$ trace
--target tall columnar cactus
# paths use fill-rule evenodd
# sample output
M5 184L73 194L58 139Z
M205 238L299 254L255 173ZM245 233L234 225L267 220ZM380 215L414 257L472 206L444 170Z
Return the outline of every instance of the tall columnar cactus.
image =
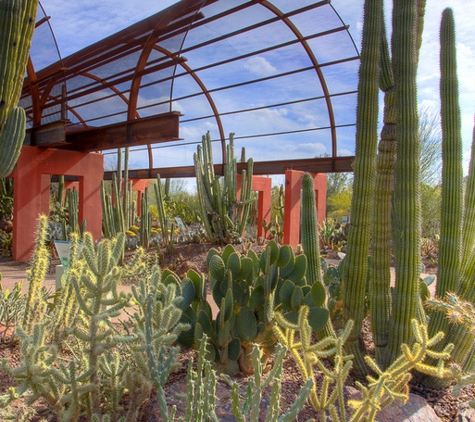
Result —
M301 223L301 234L303 250L308 262L306 276L307 283L311 288L314 296L319 296L324 299L319 303L319 307L325 307L326 295L323 283L323 279L319 244L318 223L315 192L313 180L310 174L306 173L302 179L302 192L301 196L302 200ZM333 328L329 318L322 331L323 336L333 335Z
M150 246L151 228L151 219L152 221L151 213L149 205L148 196L148 188L146 187L141 199L141 205L140 228L140 243L142 247L146 249Z
M376 152L378 137L377 129L378 113L379 77L379 63L381 38L382 0L366 0L364 10L364 19L363 38L359 76L357 112L356 143L355 160L353 164L354 178L353 197L351 207L352 224L349 231L345 271L343 286L344 314L345 320L354 320L354 327L346 346L351 354L355 355L355 369L361 376L366 371L359 339L361 333L362 323L365 316L364 309L371 223L371 216L373 207Z
M391 275L390 271L391 261L391 199L393 187L397 145L396 136L396 113L394 80L385 27L383 17L382 29L381 54L380 58L381 64L380 88L384 93L384 124L381 132L376 163L375 198L373 212L372 261L369 296L371 324L377 362L384 369L387 365L387 351L389 339L389 322L391 306L391 296L390 291Z
M254 199L251 196L251 189L253 169L253 161L251 157L247 162L247 170L242 171L241 194L238 200L237 195L237 164L234 154L234 134L230 133L230 141L227 147L227 161L224 167L224 176L221 184L220 176L215 175L210 134L203 135L202 145L198 146L197 151L194 155L194 161L198 195L200 202L200 215L207 234L213 243L235 243L240 239L244 231Z
M169 191L170 179L166 179L165 186L164 190L161 181L160 175L157 175L157 182L154 186L155 197L157 204L158 219L161 229L163 242L168 253L172 253L174 249L174 231L175 227L168 216L165 207L165 202L168 195L167 191Z
M445 9L442 16L440 35L440 57L441 79L440 83L443 169L442 174L442 191L441 210L451 210L451 212L441 212L441 226L438 261L438 272L436 293L437 297L444 297L447 292L456 292L459 286L461 266L462 226L463 199L462 195L463 189L462 182L463 176L462 159L461 119L458 101L458 87L455 40L455 29L452 9ZM441 330L446 332L449 324L442 313L432 313L429 328L432 335Z
M420 150L419 139L416 76L417 70L416 49L418 16L416 4L411 0L400 0L394 3L393 16L393 33L392 40L393 68L395 72L397 115L397 158L395 172L394 203L393 213L396 217L393 228L394 236L398 241L394 243L396 282L393 297L393 315L390 321L390 340L389 349L390 359L394 360L400 353L400 344L411 344L412 334L411 322L416 316L419 298L420 258Z
M11 173L19 157L25 136L26 116L22 108L17 107L20 97L32 38L35 26L38 0L5 0L0 3L0 177L6 177Z

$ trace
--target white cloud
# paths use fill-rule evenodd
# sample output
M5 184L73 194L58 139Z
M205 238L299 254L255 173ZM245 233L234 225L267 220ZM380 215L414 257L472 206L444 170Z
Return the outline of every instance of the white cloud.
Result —
M264 58L259 56L255 56L247 60L244 65L245 68L252 73L258 76L268 76L276 73L277 69L273 66Z

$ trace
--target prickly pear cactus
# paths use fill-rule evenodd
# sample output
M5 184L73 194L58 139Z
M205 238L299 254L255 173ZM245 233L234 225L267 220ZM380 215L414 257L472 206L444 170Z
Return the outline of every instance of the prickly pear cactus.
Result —
M180 336L179 343L188 347L196 345L205 333L209 338L209 357L214 360L223 372L230 373L238 372L253 373L253 368L250 355L254 343L260 346L264 361L275 351L276 339L274 332L274 313L277 308L291 321L298 317L298 312L301 306L306 305L310 308L309 322L315 331L320 330L328 321L328 310L319 307L325 302L325 291L308 285L305 276L307 268L307 259L305 255L295 255L291 247L287 245L281 246L272 241L267 244L265 251L259 255L250 249L243 255L232 245L227 245L222 252L212 248L207 257L207 265L209 269L208 279L190 270L183 281L182 287L186 307L181 321L191 325L191 329ZM208 280L213 298L219 309L218 313L214 318L211 308L206 299L206 284Z
M24 110L17 106L20 96L30 47L35 25L38 0L6 0L0 2L0 177L6 177L11 173L19 157L25 135L26 117Z

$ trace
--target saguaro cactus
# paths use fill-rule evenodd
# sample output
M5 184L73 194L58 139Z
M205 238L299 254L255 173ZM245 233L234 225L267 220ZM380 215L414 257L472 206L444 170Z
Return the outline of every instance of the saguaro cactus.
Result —
M23 84L23 79L28 59L28 55L35 26L38 0L6 0L0 2L0 177L6 177L11 173L19 157L25 134L26 116L22 108L17 107Z

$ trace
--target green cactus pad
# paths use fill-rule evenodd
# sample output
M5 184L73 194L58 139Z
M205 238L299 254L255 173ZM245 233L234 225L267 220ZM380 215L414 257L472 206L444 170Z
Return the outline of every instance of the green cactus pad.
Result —
M191 269L187 271L186 277L191 280L194 286L195 292L195 298L199 300L205 300L206 298L206 280L199 274L194 270Z
M326 294L324 286L319 282L315 282L311 288L311 293L313 301L316 307L320 307L324 306L326 298Z
M290 311L292 309L291 304L291 302L292 294L296 286L295 285L292 281L288 280L286 280L280 289L279 294L279 298L284 308Z
M255 314L248 306L241 308L237 314L237 321L236 319L237 327L237 331L241 340L244 342L250 342L254 340L257 335L257 327L258 323Z
M224 249L222 253L222 257L223 261L228 265L229 268L228 261L229 257L234 253L237 253L233 245L229 244L224 248Z
M191 304L193 301L195 297L195 288L193 282L189 279L182 283L182 292L181 292L183 299L179 305L178 307L183 311L187 309Z
M323 280L326 286L330 286L332 284L341 282L341 274L340 269L332 266L328 268L323 277Z
M326 258L320 257L321 270L324 271L326 271L328 268L328 264L326 260L324 259Z
M222 291L221 286L225 283L217 283L213 286L212 291L213 298L216 304L221 304L222 299L226 296L225 295Z
M291 303L290 303L292 311L298 312L302 303L304 297L302 289L300 286L295 286L291 296Z
M423 281L421 281L420 284L420 294L422 301L424 301L428 299L430 299L430 291L428 285Z
M241 269L239 273L236 278L240 280L245 280L252 281L252 278L254 266L253 260L251 258L243 257L241 260L240 265L241 263Z
M213 279L218 280L220 281L224 279L226 271L225 268L225 264L223 260L219 255L215 254L211 258L208 265L209 271L210 274Z
M175 273L167 269L163 271L162 276L163 283L167 286L170 284L174 284L178 287L180 287L181 283L180 279L179 278Z
M294 268L292 272L287 278L292 281L296 284L300 284L302 281L306 273L307 265L307 261L306 256L302 254L296 257L295 262Z
M225 300L224 305L225 303L224 309L221 309L222 313L224 310L224 320L227 321L230 319L233 313L234 307L234 302L233 293L231 289L228 289L225 296Z
M329 317L329 311L324 308L320 308L314 307L310 309L308 317L308 321L313 330L317 332L323 329L327 322Z
M255 288L252 293L251 296L249 305L252 310L256 310L260 308L264 303L265 298L264 295L264 287L261 285Z
M200 325L200 326L204 332L208 334L210 336L212 332L212 322L208 315L206 311L202 310L200 310L197 315L197 320L196 325ZM201 338L196 338L197 341Z
M220 255L220 253L217 249L213 248L208 251L208 254L206 258L206 265L209 269L210 265L210 262L211 258L215 255Z
M235 338L229 343L228 348L228 356L230 360L234 360L234 361L238 360L239 357L241 352L241 343L239 339Z
M286 266L280 268L280 276L285 279L293 272L295 265L295 256L294 259L291 259Z
M244 282L234 282L233 285L233 289L234 301L236 305L240 306L244 306L248 304L250 295L249 290L249 286Z
M200 301L202 302L198 302L195 306L195 311L196 315L201 311L205 312L208 317L208 318L210 322L213 318L212 310L211 307L207 301Z
M226 264L227 268L231 270L232 275L234 279L238 279L237 278L241 270L241 260L239 254L236 252L232 252L234 253L231 253L226 261Z
M289 245L284 245L280 247L279 251L279 255L276 263L278 267L284 267L288 265L289 263L293 263L295 259L293 251L291 246Z
M194 346L195 334L195 329L193 321L188 315L182 314L180 321L180 323L187 324L191 325L189 329L181 332L177 339L177 343L181 346L186 348L190 348Z
M253 271L255 275L259 274L260 270L260 259L256 253L255 253L252 249L247 252L247 257L251 259L253 263Z
M272 241L267 244L265 251L260 255L260 270L265 273L266 271L266 264L267 256L269 256L269 265L272 265L276 263L279 256L279 249L275 241Z
M228 344L230 340L231 332L231 325L229 321L226 321L217 331L217 342L220 347L222 347Z

